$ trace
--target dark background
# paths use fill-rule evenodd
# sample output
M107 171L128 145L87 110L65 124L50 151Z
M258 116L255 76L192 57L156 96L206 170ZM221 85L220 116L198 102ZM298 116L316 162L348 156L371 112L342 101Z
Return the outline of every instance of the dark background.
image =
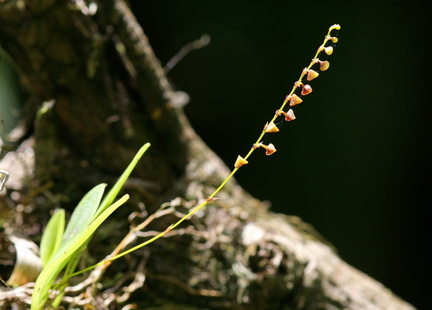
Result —
M316 227L337 249L343 259L381 282L403 298L422 310L430 306L429 219L426 212L430 206L431 178L431 110L427 47L431 42L429 10L419 1L253 1L154 1L131 1L136 13L162 63L166 63L181 47L207 33L213 39L208 47L190 54L169 73L170 77L177 88L192 96L186 111L197 131L210 146L232 167L237 154L245 155L258 136L264 124L279 106L304 67L308 64L331 24L339 23L342 27L334 54L330 58L331 67L312 83L314 91L296 110L297 120L284 124L281 132L267 137L265 141L274 143L279 152L268 158L258 151L252 155L249 165L240 170L235 178L255 196L271 202L273 211L299 216Z

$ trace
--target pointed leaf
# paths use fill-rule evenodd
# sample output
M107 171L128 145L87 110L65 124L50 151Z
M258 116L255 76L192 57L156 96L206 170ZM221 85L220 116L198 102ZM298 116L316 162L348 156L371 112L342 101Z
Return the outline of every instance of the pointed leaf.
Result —
M42 265L46 266L50 258L56 253L60 246L64 231L65 227L65 209L60 209L54 213L50 219L43 233L42 238L40 244L40 257L42 261Z
M61 245L62 246L83 230L87 228L93 219L99 207L106 184L103 183L96 186L87 193L81 200L73 212L68 224L62 240Z
M72 238L65 242L42 271L36 281L32 298L31 310L40 310L44 308L45 303L48 298L49 291L53 283L58 275L69 260L72 255L77 252L80 248L109 215L128 200L129 196L125 195L102 213L85 229L80 231Z
M100 205L100 207L95 216L99 215L101 213L112 203L119 192L128 178L140 159L144 154L150 146L150 143L145 143L140 149L134 157L131 162L111 189L106 195Z

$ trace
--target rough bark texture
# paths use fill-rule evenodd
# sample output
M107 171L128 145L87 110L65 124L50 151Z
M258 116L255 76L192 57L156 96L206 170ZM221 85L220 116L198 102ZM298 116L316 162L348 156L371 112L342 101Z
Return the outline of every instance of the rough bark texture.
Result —
M10 212L5 233L18 232L36 240L48 216L47 211L59 206L71 208L90 187L101 182L111 182L121 173L140 146L149 140L152 144L151 149L137 168L125 189L134 198L127 206L121 209L95 237L97 241L90 247L89 254L99 260L108 254L129 230L128 214L139 211L151 214L163 203L176 207L176 211L153 220L140 235L163 230L178 217L212 192L230 172L221 161L200 139L191 128L181 109L185 96L171 87L140 26L123 0L97 1L97 9L84 1L0 1L0 44L14 62L24 89L28 94L25 117L14 136L19 145L17 151L8 153L1 162L1 168L9 170L11 177L7 185L7 194L0 197L2 212ZM103 286L91 287L91 277L77 279L81 283L66 291L65 306L76 304L81 308L90 303L98 309L119 309L133 304L142 309L414 309L380 284L343 262L330 246L320 240L310 227L296 218L270 213L264 204L256 200L231 181L218 196L217 200L167 237L112 264L100 281ZM4 308L14 305L26 309L31 286L10 290L6 288L0 292Z

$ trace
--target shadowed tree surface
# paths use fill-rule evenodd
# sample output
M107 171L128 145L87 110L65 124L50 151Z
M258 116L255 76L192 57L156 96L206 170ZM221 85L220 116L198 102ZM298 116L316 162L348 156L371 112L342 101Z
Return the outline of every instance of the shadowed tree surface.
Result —
M101 182L113 182L121 173L141 145L150 141L152 145L124 189L132 198L128 205L118 211L98 233L90 247L88 260L101 259L113 249L139 217L154 213L163 204L174 206L179 213L184 213L214 191L230 172L222 161L205 145L190 126L182 110L188 96L172 87L143 30L124 1L104 1L96 5L78 1L64 2L48 1L0 2L0 43L15 65L22 86L27 94L25 112L12 137L18 144L17 151L8 153L0 164L11 173L7 195L2 196L1 207L9 210L6 234L13 231L35 239L39 236L51 210L62 205L70 211L88 189ZM85 278L76 278L78 292L66 291L65 305L76 303L83 308L88 304L100 309L118 309L129 304L135 304L141 309L348 309L413 309L380 284L343 262L329 245L310 227L297 218L271 213L265 204L253 198L233 180L218 195L218 199L170 235L112 264L97 289L89 290L90 284ZM155 220L143 232L147 238L154 231L162 231L178 217L177 212ZM4 301L6 307L27 300L20 295L8 294ZM136 211L140 215L128 216Z

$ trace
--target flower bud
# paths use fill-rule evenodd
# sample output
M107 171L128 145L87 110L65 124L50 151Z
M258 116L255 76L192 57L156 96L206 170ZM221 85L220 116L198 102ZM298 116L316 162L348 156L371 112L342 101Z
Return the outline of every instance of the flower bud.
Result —
M307 84L303 86L301 93L301 95L305 96L306 95L310 94L312 91L312 87L308 84Z
M320 69L321 71L325 71L329 68L330 64L328 61L324 61L318 60L318 61L320 65Z
M332 25L329 29L329 31L336 30L340 30L341 28L339 24L336 24Z
M265 132L268 133L279 132L279 129L273 121L270 121L272 122L266 124L265 128Z
M327 55L331 55L333 52L333 47L331 46L327 46L329 47L325 47L324 50Z
M271 143L268 145L266 145L260 142L261 143L254 144L253 148L256 149L261 147L265 149L266 150L266 154L267 156L271 155L276 152L276 149L272 143Z
M244 159L244 158L239 155L238 156L235 162L234 166L235 168L239 168L244 165L248 164L248 161Z
M293 106L294 106L299 104L303 102L303 101L300 97L295 94L293 94L290 99L290 104L288 105Z
M293 110L291 109L288 110L288 111L284 113L285 119L285 121L291 121L295 119L296 119L296 117Z
M269 156L276 152L276 149L272 143L271 142L268 146L262 145L262 148L263 146L266 150L266 155Z
M319 73L311 69L310 68L307 72L307 81L310 81L318 77L319 75Z

